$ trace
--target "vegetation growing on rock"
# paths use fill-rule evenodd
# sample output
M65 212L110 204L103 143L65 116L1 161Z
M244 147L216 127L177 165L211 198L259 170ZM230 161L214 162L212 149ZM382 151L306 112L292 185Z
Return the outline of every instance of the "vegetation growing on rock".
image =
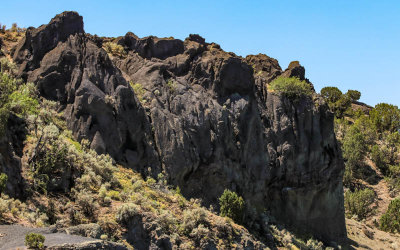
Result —
M121 58L125 57L127 53L126 52L122 46L116 43L112 42L107 42L103 44L103 47L105 51L113 56L116 56Z
M301 81L299 78L293 77L285 77L279 76L281 77L278 77L269 84L268 88L270 91L274 91L282 94L292 100L297 100L302 97L311 97L313 93L313 90L310 84L305 81Z
M229 190L225 189L223 193L219 199L220 209L220 215L222 216L226 216L232 219L236 222L238 223L242 223L243 218L244 214L244 202L243 198L237 195L236 193Z

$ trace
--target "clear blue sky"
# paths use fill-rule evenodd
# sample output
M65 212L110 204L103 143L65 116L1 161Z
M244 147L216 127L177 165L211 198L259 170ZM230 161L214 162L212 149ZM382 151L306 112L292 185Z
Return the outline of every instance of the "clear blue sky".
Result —
M282 68L286 68L290 61L297 60L306 67L306 75L314 84L318 92L324 86L332 85L338 87L343 91L350 89L356 89L362 92L361 101L371 105L384 102L400 105L400 0L294 0L254 1L224 0L204 1L190 0L181 1L165 0L154 1L102 0L34 0L9 0L1 3L0 22L9 26L13 22L17 22L21 27L38 26L49 22L52 17L65 10L74 10L79 12L84 18L86 32L107 36L119 36L131 31L141 37L150 35L174 37L184 39L191 33L197 33L203 36L207 42L216 42L225 50L244 56L251 54L264 53L278 60Z

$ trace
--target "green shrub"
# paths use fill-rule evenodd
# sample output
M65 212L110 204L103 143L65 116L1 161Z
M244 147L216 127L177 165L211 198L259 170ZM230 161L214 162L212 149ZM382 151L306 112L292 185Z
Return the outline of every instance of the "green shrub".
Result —
M25 244L28 248L37 249L42 249L44 248L44 244L45 238L43 235L35 233L28 233L25 237Z
M93 195L93 194L86 192L83 191L83 192L77 194L76 199L76 203L80 208L84 215L90 218L93 218L95 215L99 207L98 203L94 200Z
M390 132L396 132L400 127L400 111L397 106L396 106L389 104L384 103L380 103L376 105L374 109L370 111L370 118L379 132L389 131Z
M9 97L13 92L17 90L17 86L21 83L6 73L0 72L0 107L2 107L6 105L9 101Z
M346 214L349 216L355 215L357 216L359 220L364 219L368 217L372 211L373 210L369 207L375 200L375 194L373 190L366 188L367 189L357 190L353 191L355 192L348 191L346 192L344 197L345 201L345 206Z
M123 204L118 210L116 216L116 221L121 224L123 225L127 225L131 219L135 216L140 214L140 208L138 205L131 203L125 203L127 204Z
M361 169L364 165L364 157L367 151L367 147L365 137L358 126L351 126L348 130L343 140L342 151L343 149L343 156L346 162L346 166L351 172L351 176L357 176L363 170Z
M242 221L244 214L244 202L243 198L239 196L234 192L231 191L227 189L225 189L223 193L219 199L220 209L220 215L222 216L226 216L232 219L237 223L242 223Z
M126 52L122 46L112 42L107 42L103 44L103 47L106 52L114 56L119 56L117 57L124 58L126 56Z
M320 93L323 98L325 99L328 104L329 108L334 112L336 117L339 118L343 117L344 113L349 111L352 102L358 100L362 94L358 91L354 90L350 90L345 94L344 94L336 87L325 87L323 88L322 88Z
M173 79L169 79L167 82L167 84L168 88L171 93L174 93L176 89L176 84L174 80Z
M17 68L16 64L10 61L5 57L4 57L0 59L0 72L2 73L15 74L17 69Z
M357 101L360 99L361 95L361 93L359 91L355 90L348 90L348 92L346 93L352 102Z
M370 158L382 172L384 174L386 174L387 173L389 161L382 150L380 148L378 145L374 145L371 150Z
M133 83L131 80L130 84L133 89L135 94L140 102L142 104L146 103L146 100L144 98L145 90L141 84L139 83Z
M166 233L171 232L175 232L177 227L177 221L174 215L168 210L162 210L158 216L157 219L157 223L162 232Z
M197 228L200 224L204 224L202 225L208 224L207 216L206 211L202 208L194 208L196 209L189 210L185 210L183 216L182 230L186 235L190 235L193 229Z
M33 83L28 83L19 86L18 90L13 92L9 97L9 106L11 111L18 115L25 116L29 114L37 114L39 111L39 104L36 93L36 88Z
M313 93L313 90L311 85L305 81L301 81L300 79L293 77L287 78L289 77L284 77L280 76L271 82L268 87L269 90L272 91L280 93L292 100L296 100L302 97L311 97Z
M39 105L36 93L36 87L31 83L26 84L22 84L21 80L16 79L10 75L13 68L12 64L10 64L8 60L2 60L6 58L2 58L0 61L1 65L0 80L0 136L2 136L6 129L8 118L11 113L21 116L25 117L29 114L37 114Z
M2 218L4 213L8 212L9 210L8 203L6 199L3 199L1 196L0 201L0 218Z
M60 144L59 140L48 139L47 137L48 141L42 142L44 145L41 150L37 151L35 156L31 163L31 169L32 175L34 182L34 186L35 190L45 193L47 192L49 185L49 181L55 177L62 177L64 171L70 167L69 162L67 159L67 155L68 153L66 145ZM55 186L53 188L60 188L62 187ZM41 144L39 141L39 145Z
M8 177L5 173L1 173L0 176L0 193L1 193L5 190L8 178Z
M396 233L394 232L400 233L400 198L395 199L390 202L388 209L382 216L380 219L380 228L385 231L390 231L388 232Z

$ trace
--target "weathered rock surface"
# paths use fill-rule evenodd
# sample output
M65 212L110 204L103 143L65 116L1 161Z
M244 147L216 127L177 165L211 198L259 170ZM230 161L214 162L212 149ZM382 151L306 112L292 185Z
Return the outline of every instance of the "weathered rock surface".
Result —
M23 179L21 175L21 159L22 155L23 143L26 137L26 133L25 122L21 119L14 115L10 115L9 119L8 117L7 127L4 132L0 132L0 172L4 173L8 176L8 180L6 186L6 193L13 197L21 198L23 195L22 191L24 186Z
M117 161L147 174L150 167L153 175L163 170L171 184L178 185L186 196L201 197L206 204L215 204L225 188L233 190L243 196L249 207L259 212L268 209L278 219L295 228L303 230L327 241L336 240L346 235L344 221L342 179L344 165L333 130L333 116L319 98L305 98L295 103L281 96L268 92L265 86L278 75L295 76L304 79L304 67L293 63L286 71L282 71L277 61L264 55L250 56L245 59L224 51L216 44L208 44L199 35L192 35L184 41L151 37L140 39L131 33L117 40L128 52L125 58L113 57L113 62L93 38L89 39L84 33L82 19L76 12L66 12L59 15L48 24L37 29L30 28L14 53L14 59L20 66L20 75L37 84L43 97L61 102L70 129L78 139L88 138L93 149L100 153L107 152ZM121 72L129 80L142 85L145 92L141 98L141 104Z
M52 19L48 25L43 25L37 29L29 28L24 39L19 44L14 55L14 61L19 64L19 75L28 80L36 83L42 96L49 99L57 101L63 106L68 125L73 132L75 137L80 140L84 138L89 139L91 148L95 149L98 153L108 153L118 161L136 169L144 169L148 167L159 168L158 158L156 152L152 146L150 126L144 111L136 99L132 90L121 74L120 70L115 67L104 50L98 48L96 44L87 38L83 32L83 25L82 18L76 12L65 12Z
M294 103L280 96L267 92L265 85L277 76L297 77L305 81L304 68L298 64L293 64L286 70L282 72L277 61L264 55L248 56L245 60L230 53L223 52L217 45L194 41L189 38L184 41L186 52L162 61L154 58L148 60L139 56L130 50L126 59L114 59L119 68L128 74L133 82L142 84L147 91L144 96L146 109L151 117L156 145L165 170L171 183L180 186L186 196L202 197L206 204L215 204L225 188L229 188L241 194L250 205L257 209L267 208L278 218L290 225L312 231L320 237L327 239L336 239L345 236L342 187L341 183L343 164L333 130L333 117L322 100L305 99L298 103ZM259 70L254 72L249 64Z

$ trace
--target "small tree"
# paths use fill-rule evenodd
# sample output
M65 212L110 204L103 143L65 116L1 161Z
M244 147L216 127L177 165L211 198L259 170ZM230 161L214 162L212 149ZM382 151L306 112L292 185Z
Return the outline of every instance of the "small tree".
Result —
M7 181L8 180L8 176L4 173L1 173L0 176L0 193L1 193L5 190Z
M392 132L396 132L400 127L400 111L397 106L385 103L380 103L376 105L374 109L370 111L370 118L379 132L389 131Z
M386 157L384 153L380 148L378 145L374 145L371 150L370 158L375 164L382 172L384 174L386 174L388 169L388 163L389 165L388 157Z
M327 103L334 103L338 101L341 97L344 94L336 87L325 87L321 89L320 93L323 98L329 102Z
M352 126L348 131L345 136L343 140L343 144L342 148L343 152L343 156L346 161L346 166L351 172L351 176L354 176L354 174L358 174L363 166L363 160L365 155L367 151L367 148L365 136L360 130L359 126Z
M323 98L325 99L328 104L329 108L334 112L336 117L341 118L346 111L350 108L351 104L351 102L357 99L358 100L360 96L362 94L359 92L354 90L350 90L345 94L344 94L336 87L326 87L322 88L320 93ZM358 99L357 98L358 95Z
M359 91L355 90L348 90L348 92L346 94L348 95L352 102L357 101L360 99L361 95L361 93Z
M45 238L43 235L35 233L28 233L25 237L25 244L28 248L35 249L42 249L44 248L44 244Z
M390 204L389 205L388 210L384 213L380 219L380 228L385 231L388 231L393 233L398 232L400 232L400 198L395 198L397 199L392 200Z
M243 198L239 196L234 192L231 191L227 189L225 189L223 193L219 199L220 209L220 215L222 216L226 216L232 219L237 223L242 223L244 212L244 202Z
M345 204L346 214L349 215L357 215L358 219L365 219L372 211L371 207L369 206L374 202L375 198L375 194L373 190L367 188L362 190L357 190L353 192L349 191L348 190L345 194Z

